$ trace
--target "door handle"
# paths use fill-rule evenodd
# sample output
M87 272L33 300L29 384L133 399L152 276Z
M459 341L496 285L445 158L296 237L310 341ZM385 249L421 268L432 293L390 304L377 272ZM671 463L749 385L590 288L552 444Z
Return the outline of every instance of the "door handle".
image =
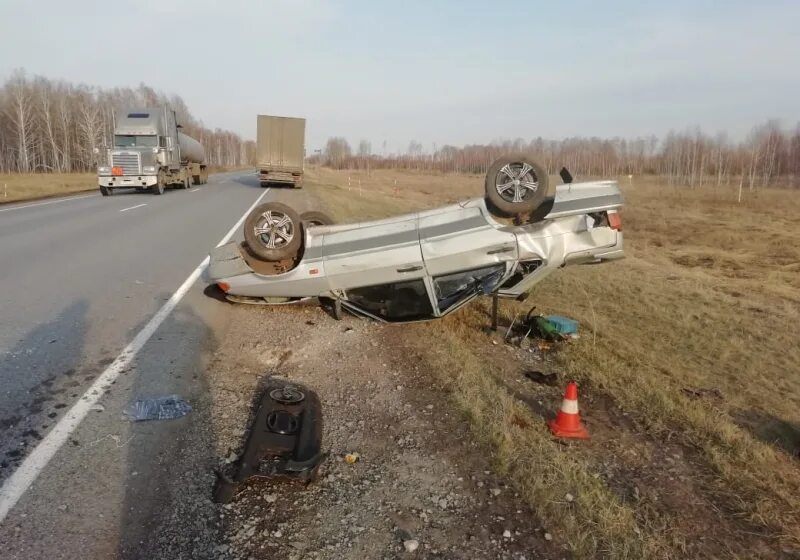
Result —
M511 252L514 251L514 247L503 247L505 248L494 249L487 252L488 255Z
M421 270L423 267L419 265L414 265L416 266L410 266L397 269L397 272L400 273L411 272Z

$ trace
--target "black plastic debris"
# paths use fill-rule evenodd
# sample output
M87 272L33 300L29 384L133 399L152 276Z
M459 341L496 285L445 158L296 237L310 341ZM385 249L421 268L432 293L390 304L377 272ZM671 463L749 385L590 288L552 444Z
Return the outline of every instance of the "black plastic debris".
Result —
M315 479L325 455L321 450L323 425L321 405L317 394L301 385L292 383L281 379L271 378L261 400L254 420L248 434L245 449L239 460L218 471L217 481L214 491L214 502L227 503L232 500L240 484L253 477L290 480L308 483Z
M556 386L558 382L557 374L555 373L546 374L540 371L531 370L524 373L525 377L534 382L543 384L551 386Z

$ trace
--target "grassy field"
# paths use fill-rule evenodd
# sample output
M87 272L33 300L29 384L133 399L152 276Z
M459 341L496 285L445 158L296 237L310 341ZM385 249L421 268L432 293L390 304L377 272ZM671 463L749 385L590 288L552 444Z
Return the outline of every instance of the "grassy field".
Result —
M531 354L498 341L486 332L488 302L473 304L440 322L404 327L398 333L419 339L432 373L449 381L453 399L470 422L474 433L494 449L497 465L527 498L545 525L579 557L642 558L708 557L781 558L800 551L800 347L797 333L800 315L800 193L786 190L747 191L739 205L734 190L672 188L652 177L621 182L627 200L623 213L627 259L613 264L565 268L541 283L526 303L504 302L501 311L505 324L534 304L540 312L565 314L581 321L581 339L560 348L538 366L559 373L559 388L535 385L520 375L531 363ZM368 218L432 206L482 193L482 177L379 171L368 174L312 168L307 183L339 219ZM552 441L542 421L556 410L564 381L579 380L584 417L593 435L589 442L563 444Z
M48 174L0 174L0 203L40 198L86 191L97 188L96 177L95 173L52 173Z
M30 173L26 174L14 173L0 173L0 203L45 198L93 190L97 188L97 177L95 173ZM212 166L209 172L214 173L251 168L229 168Z

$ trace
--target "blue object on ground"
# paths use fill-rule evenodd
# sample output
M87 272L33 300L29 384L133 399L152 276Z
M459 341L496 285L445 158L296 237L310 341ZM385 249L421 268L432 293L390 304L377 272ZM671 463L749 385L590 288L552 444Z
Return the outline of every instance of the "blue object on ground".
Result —
M168 396L150 399L143 399L135 401L126 409L125 413L135 421L176 419L183 416L192 410L191 405L177 395Z
M555 326L557 331L562 334L573 334L577 333L579 325L577 321L566 317L555 315L548 315L544 317Z

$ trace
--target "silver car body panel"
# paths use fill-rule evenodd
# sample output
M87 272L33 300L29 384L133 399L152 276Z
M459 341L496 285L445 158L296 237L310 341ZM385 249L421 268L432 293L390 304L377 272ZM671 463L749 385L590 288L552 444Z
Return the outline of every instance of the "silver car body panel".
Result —
M234 243L221 246L211 252L210 276L215 281L227 284L228 294L253 297L286 297L293 298L323 296L340 298L347 305L347 289L423 279L436 317L445 314L463 305L472 298L467 298L440 312L435 301L433 281L438 276L503 264L505 273L496 292L503 297L520 297L557 268L565 265L613 260L623 256L623 235L606 224L597 224L591 214L618 210L624 201L614 181L600 181L557 186L551 210L541 221L520 226L504 224L492 216L482 197L439 208L377 220L343 225L317 226L305 229L303 257L294 269L284 273L271 275L259 274L248 263L242 249ZM525 262L536 261L538 266L528 273L515 276ZM363 315L374 316L361 309Z

